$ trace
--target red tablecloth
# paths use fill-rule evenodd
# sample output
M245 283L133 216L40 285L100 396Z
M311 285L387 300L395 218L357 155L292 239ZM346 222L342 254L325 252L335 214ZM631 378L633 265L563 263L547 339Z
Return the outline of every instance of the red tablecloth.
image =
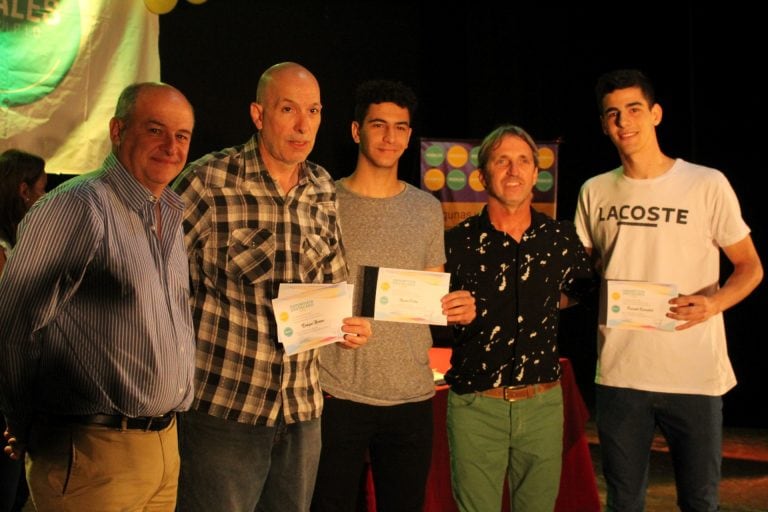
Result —
M589 417L589 412L580 395L569 359L561 358L564 408L564 434L563 463L560 487L555 512L600 512L599 497L588 444L584 430L585 424ZM424 512L454 512L458 510L453 500L450 475L450 463L446 428L447 386L438 386L434 400L434 432L432 462L427 485ZM450 367L451 348L431 348L430 353L431 367L443 373ZM376 512L372 478L369 472L366 492L369 512ZM502 510L509 509L506 489Z

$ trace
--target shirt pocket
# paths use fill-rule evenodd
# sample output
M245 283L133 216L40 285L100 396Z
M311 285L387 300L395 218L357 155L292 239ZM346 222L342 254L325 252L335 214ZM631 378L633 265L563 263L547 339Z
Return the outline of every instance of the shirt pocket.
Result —
M300 263L301 281L305 283L323 283L325 273L331 274L331 261L335 254L336 248L330 244L327 238L321 235L313 234L306 234L302 240L302 245L300 257Z
M258 230L244 228L233 230L229 238L229 242L226 248L226 272L235 279L248 283L255 284L261 281L271 280L273 275L275 252L275 241L272 232L264 229Z

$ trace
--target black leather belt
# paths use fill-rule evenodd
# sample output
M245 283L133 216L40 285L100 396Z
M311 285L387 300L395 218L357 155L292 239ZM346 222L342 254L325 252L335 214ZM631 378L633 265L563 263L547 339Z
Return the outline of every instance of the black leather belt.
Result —
M163 430L169 426L175 417L175 412L169 412L162 416L148 417L131 417L120 415L96 414L89 415L69 416L63 417L66 421L82 425L91 425L100 426L122 430L131 430L158 431Z

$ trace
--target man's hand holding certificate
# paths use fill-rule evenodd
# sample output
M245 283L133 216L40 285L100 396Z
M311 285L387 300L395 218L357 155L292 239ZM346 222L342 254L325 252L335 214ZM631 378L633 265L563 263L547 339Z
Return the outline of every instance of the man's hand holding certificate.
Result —
M677 321L666 317L670 310L669 300L678 296L676 285L636 281L607 280L607 297L606 326L612 328L627 329L674 331Z
M272 300L278 334L278 341L283 344L286 354L290 355L336 342L344 341L342 327L344 318L351 316L352 308L352 291L346 283L313 285L307 284L281 284L278 298Z
M447 316L443 313L441 298L448 293L450 281L449 273L375 267L366 267L363 296L363 315L372 317L376 320L439 325L447 325Z

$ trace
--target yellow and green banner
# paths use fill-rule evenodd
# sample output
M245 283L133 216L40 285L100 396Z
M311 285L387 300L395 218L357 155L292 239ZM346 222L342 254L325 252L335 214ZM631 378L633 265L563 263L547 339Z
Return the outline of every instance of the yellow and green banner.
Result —
M150 12L140 0L0 0L0 151L14 147L40 155L46 160L48 172L80 174L97 168L110 149L108 123L113 114L117 98L124 87L134 82L160 80L160 66L158 46L159 24L157 15Z

